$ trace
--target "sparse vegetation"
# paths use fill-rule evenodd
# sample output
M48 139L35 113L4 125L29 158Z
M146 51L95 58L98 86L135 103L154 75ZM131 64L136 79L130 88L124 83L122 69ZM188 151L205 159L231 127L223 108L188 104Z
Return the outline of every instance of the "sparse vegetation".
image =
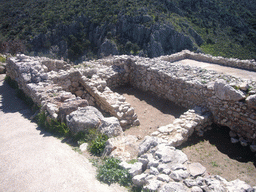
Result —
M131 160L126 163L133 164L137 162L139 161L136 159L131 159Z
M5 63L6 62L6 58L2 56L0 56L0 62Z
M105 159L104 164L100 166L99 167L97 171L98 172L97 177L99 180L105 183L110 184L114 183L118 183L123 186L128 186L132 184L130 175L127 170L124 169L119 166L119 164L121 161L119 159L113 158L112 157L110 158Z
M60 122L56 120L50 119L48 121L46 112L41 112L37 115L36 120L37 122L40 127L49 132L58 137L65 137L70 136L70 132L66 124L62 122Z
M211 161L211 165L214 167L218 167L219 165L215 162L217 161Z

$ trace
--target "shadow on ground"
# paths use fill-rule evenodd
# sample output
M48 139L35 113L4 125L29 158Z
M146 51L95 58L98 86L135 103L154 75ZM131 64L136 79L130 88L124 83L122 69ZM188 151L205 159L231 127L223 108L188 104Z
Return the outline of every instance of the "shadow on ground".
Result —
M13 113L17 112L21 113L24 117L28 118L32 115L32 111L29 108L22 100L15 96L15 90L8 85L4 80L5 75L0 75L0 110L5 113Z
M5 75L0 75L0 111L4 112L5 113L14 113L18 112L24 117L28 119L30 119L33 114L32 110L20 99L14 95L16 94L15 89L11 88L4 79ZM43 137L50 137L52 136L59 137L56 135L54 135L39 127L35 128L38 130ZM77 145L76 141L75 143L71 138L67 137L68 138L62 138L58 137L62 140L62 142L71 145L72 147L76 147Z
M143 91L135 88L130 85L126 85L126 86L119 87L115 89L112 90L120 94L124 94L125 93L129 95L134 95L134 96L142 101L144 101L148 104L156 108L160 111L165 114L170 114L177 118L185 112L187 111L187 109L178 105L173 102L169 101L170 100L160 98L153 93L148 91Z
M228 127L220 126L213 124L211 130L206 132L203 137L200 137L195 133L189 138L187 142L186 142L178 148L180 149L197 144L201 141L207 140L211 143L209 144L215 145L218 150L222 153L226 154L230 158L238 161L241 162L247 163L248 162L253 162L255 167L256 167L256 157L254 153L252 153L249 146L243 147L240 143L236 143L236 144L231 143L229 133L230 129Z

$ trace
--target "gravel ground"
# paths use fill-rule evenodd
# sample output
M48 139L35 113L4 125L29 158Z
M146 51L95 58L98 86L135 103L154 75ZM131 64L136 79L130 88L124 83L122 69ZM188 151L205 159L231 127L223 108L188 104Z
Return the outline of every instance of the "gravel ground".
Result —
M80 191L89 192L126 191L126 189L116 185L108 186L97 181L95 177L96 173L95 169L91 164L87 158L72 150L72 148L66 144L62 143L59 139L55 138L48 133L41 131L36 124L31 122L28 118L33 114L22 101L15 97L15 93L3 80L5 75L0 75L0 144L1 148L0 155L0 191L50 191L67 191L71 192Z

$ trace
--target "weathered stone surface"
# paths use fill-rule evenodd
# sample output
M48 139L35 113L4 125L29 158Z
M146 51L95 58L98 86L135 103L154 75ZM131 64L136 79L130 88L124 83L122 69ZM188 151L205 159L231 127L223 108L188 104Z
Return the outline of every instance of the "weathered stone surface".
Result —
M254 95L252 95L246 98L246 102L248 105L248 107L255 109L256 109L256 94Z
M77 110L79 106L80 107L84 107L88 106L88 104L87 100L81 99L77 100L77 99L73 100L70 100L66 102L65 102L60 106L59 111L59 117L58 117L63 123L66 119L66 116L70 114L72 112ZM66 100L64 96L60 98L62 102Z
M244 99L245 97L244 93L239 90L235 90L234 88L227 84L226 83L224 80L217 80L214 85L214 89L218 98L222 100L233 101L238 101Z
M235 180L230 182L229 181L226 185L226 188L228 192L239 191L239 192L242 191L240 192L244 191L248 191L251 187L251 186L245 183L245 182L238 179Z
M104 118L100 111L95 108L95 107L88 106L86 107L79 107L78 110L75 111L67 115L66 119L67 125L70 129L73 134L75 134L81 131L85 131L91 128L97 128L100 124L101 120Z
M152 175L158 175L159 173L158 169L152 166L150 168L150 172L148 172Z
M134 156L137 156L138 147L136 143L138 139L137 138L136 136L130 135L125 136L123 135L119 135L121 136L114 137L107 140L105 148L103 154L105 156L109 156L116 157L124 161L127 161L132 159L136 157ZM134 154L131 154L132 153Z
M178 182L189 177L189 173L187 171L181 170L177 170L172 172L171 172L170 176L173 180Z
M98 130L102 133L106 134L109 138L121 135L123 132L122 127L121 127L119 122L117 118L115 117L106 117L108 118L103 118L101 121L101 123L99 127L98 126Z
M156 147L154 146L158 145L158 138L154 137L146 136L144 140L142 142L139 147L139 152L138 154L139 156L147 152L151 147Z
M196 180L192 179L187 179L183 181L186 186L190 188L194 186L197 186L198 184L198 182Z
M192 163L188 165L188 168L190 173L192 177L196 177L204 174L206 170L206 168L199 163Z
M130 169L128 171L131 176L132 177L133 177L142 173L142 168L143 164L141 162L137 162L133 164L132 164Z
M176 191L179 192L188 192L188 191L184 185L181 183L171 182L169 183L164 185L160 188L159 192L173 192L171 191L176 192Z
M205 180L206 186L204 186L200 187L205 191L213 191L224 192L226 191L223 185L222 185L220 181L213 178L208 178L206 179Z
M143 190L148 191L155 191L159 188L162 183L161 181L153 179L147 181L147 186L146 184L143 188Z
M185 164L183 164L177 163L179 164L175 164L171 166L171 170L175 171L176 170L187 170L187 167L183 165Z
M170 181L170 177L168 175L164 174L159 174L157 177L157 179L161 181L169 183L168 182Z
M138 187L145 185L146 184L146 180L144 179L149 175L144 173L143 174L137 175L132 178L132 181L135 186L140 186Z
M226 83L225 81L221 79L222 80L217 80L214 85L214 89L218 98L222 100L233 101L238 101L245 98L245 96L243 92L239 90L235 90L234 88L227 84Z
M196 186L194 186L191 188L191 192L203 192L203 191L200 187Z
M186 162L188 159L186 155L182 151L169 146L164 145L166 144L160 144L162 145L158 145L158 148L156 152L155 151L155 155L165 163L169 163L173 164L182 163Z
M132 165L133 164L130 164L124 161L123 161L119 164L121 168L122 167L124 169L131 169Z
M56 104L49 103L46 105L46 109L49 113L51 117L51 118L56 119L57 119L58 115L59 109Z
M79 148L81 151L82 152L83 152L87 151L88 143L84 143L80 145Z
M145 171L147 167L149 160L145 158L140 158L140 157L137 159L139 163L140 161L143 165L143 171Z

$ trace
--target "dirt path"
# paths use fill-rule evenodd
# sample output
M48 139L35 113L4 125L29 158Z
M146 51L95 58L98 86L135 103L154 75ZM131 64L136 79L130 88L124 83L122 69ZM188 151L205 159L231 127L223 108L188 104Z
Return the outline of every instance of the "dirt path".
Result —
M185 59L180 61L174 62L174 63L186 65L189 65L195 67L200 67L209 70L213 70L219 73L230 75L235 77L239 77L243 79L252 80L256 81L256 72L240 69L230 67L226 66L224 66L216 64L203 62L189 59Z
M103 184L96 180L95 176L96 174L95 169L91 164L88 159L76 152L69 146L63 143L49 134L40 130L35 123L32 123L27 119L32 115L30 110L25 106L21 100L15 98L14 90L4 83L3 80L4 76L0 74L0 144L1 148L0 155L0 191L37 191L88 192L125 191L127 190L116 185L110 186Z

